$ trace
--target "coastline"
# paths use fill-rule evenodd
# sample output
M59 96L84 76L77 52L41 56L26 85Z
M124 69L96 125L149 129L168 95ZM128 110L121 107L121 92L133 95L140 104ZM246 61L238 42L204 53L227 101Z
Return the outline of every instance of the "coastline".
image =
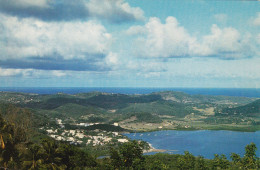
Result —
M152 146L153 145L147 142L150 148L149 150L143 150L143 153L149 153L153 152L162 153L167 151L168 150L161 149L157 149Z
M260 131L260 125L256 125L244 127L231 126L223 125L219 124L221 125L212 125L211 127L205 128L201 127L201 128L168 128L164 128L160 129L156 128L148 130L144 130L140 129L141 130L126 129L131 133L145 133L149 132L166 131L170 130L179 131L198 131L202 130L217 131L226 131L243 132L255 132Z

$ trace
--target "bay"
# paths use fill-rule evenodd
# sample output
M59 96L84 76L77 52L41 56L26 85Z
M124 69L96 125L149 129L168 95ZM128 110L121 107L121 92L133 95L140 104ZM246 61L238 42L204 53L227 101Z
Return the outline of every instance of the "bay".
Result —
M200 155L206 158L210 159L214 158L214 154L224 154L228 159L231 153L236 153L242 156L245 154L245 146L251 143L251 142L255 143L258 149L257 152L257 156L260 157L260 131L254 132L241 132L220 130L220 131L209 130L189 131L181 131L170 130L166 131L160 131L140 133L123 134L133 140L142 140L147 142L151 144L154 148L158 149L167 150L166 153L175 154L183 154L186 150L196 156ZM154 154L153 152L149 154Z

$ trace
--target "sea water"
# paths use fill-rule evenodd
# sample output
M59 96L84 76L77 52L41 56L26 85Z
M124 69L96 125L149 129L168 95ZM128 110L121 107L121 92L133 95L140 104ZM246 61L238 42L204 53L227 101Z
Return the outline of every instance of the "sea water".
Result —
M255 143L258 149L257 152L257 156L260 157L260 131L254 132L242 132L219 130L221 131L211 130L186 131L169 130L165 131L161 131L140 133L123 134L133 140L142 140L152 144L153 148L166 150L166 153L175 154L182 154L186 151L188 151L194 155L197 156L201 155L202 156L210 159L214 158L214 154L224 154L228 159L232 153L236 153L242 156L245 154L245 146L251 143L251 142Z
M132 94L147 94L155 92L166 91L177 91L184 92L189 94L216 95L234 96L251 97L255 97L260 98L260 89L258 88L149 88L141 87L143 88L135 87L137 88L117 87L0 87L0 91L4 91L21 92L27 93L48 94L53 94L60 93L60 92L69 94L84 93L96 91L110 93Z

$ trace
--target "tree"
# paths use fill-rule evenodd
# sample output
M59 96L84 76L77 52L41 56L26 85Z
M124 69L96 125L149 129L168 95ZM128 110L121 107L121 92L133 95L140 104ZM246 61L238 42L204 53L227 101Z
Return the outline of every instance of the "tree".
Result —
M127 168L136 166L141 164L144 162L143 151L143 144L135 140L133 141L132 141L125 143L119 147L119 151L113 150L115 149L110 149L111 163L115 168L125 167Z
M155 170L159 170L168 169L168 167L163 163L159 160L156 160L152 162L149 168L150 169Z
M243 159L243 164L245 168L249 169L253 169L257 168L257 164L256 159L257 161L256 152L257 148L255 144L253 143L250 144L245 147L245 155Z
M123 144L122 147L119 148L119 152L122 156L123 161L123 165L126 167L131 167L136 159L138 159L142 161L144 160L143 155L143 148L139 145L138 141L134 140L135 141L128 142Z
M113 148L110 148L110 157L112 166L116 169L118 169L123 166L123 163L122 158L118 151Z
M178 157L177 164L178 168L181 169L194 169L195 165L195 158L192 154L187 151L185 151L183 156L182 154L179 158Z
M223 169L227 169L229 165L229 162L224 154L223 153L220 157L217 153L216 155L215 153L214 158L212 161L212 169L220 169L218 168Z
M60 164L61 164L61 158L59 156L58 151L58 147L57 143L53 140L49 139L43 139L41 143L43 151L43 153L44 165L43 163L44 168L51 169L58 169Z
M97 164L94 158L85 151L82 150L76 147L74 147L74 153L72 157L71 156L71 161L75 163L75 166L80 168L89 167L93 167L97 166Z
M36 144L32 144L27 150L27 151L23 156L24 159L23 166L24 169L29 169L34 170L39 168L43 162L44 160L42 159L43 157L42 151L40 146Z
M203 170L207 169L205 162L205 161L204 157L200 156L199 155L196 159L195 165L195 169L198 170Z
M230 157L232 160L233 166L238 169L241 169L243 166L242 160L240 156L241 155L235 154L237 153L232 153Z
M32 116L31 112L27 109L17 107L11 104L0 104L0 114L2 114L7 123L13 125L13 138L15 138L16 143L20 142L19 143L23 142L28 141L29 136L30 136L28 132L31 131L31 116Z
M14 136L14 126L4 121L0 114L0 141L1 145L0 150L0 166L2 166L6 168L9 167L14 168L19 161L19 153L16 147L16 142Z

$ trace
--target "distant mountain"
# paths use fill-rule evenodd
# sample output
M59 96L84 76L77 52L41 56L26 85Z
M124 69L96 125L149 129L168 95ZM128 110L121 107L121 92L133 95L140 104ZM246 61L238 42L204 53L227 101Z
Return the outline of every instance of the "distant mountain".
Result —
M56 124L58 120L63 122L64 124L76 127L78 123L95 123L110 124L119 123L123 128L131 130L141 130L168 129L223 129L256 130L260 129L260 117L255 117L260 115L260 99L244 97L221 96L199 95L191 95L183 92L167 91L157 92L149 94L131 94L133 95L96 92L73 94L68 94L60 93L47 95L7 92L0 92L0 104L5 102L0 107L0 114L12 117L12 113L20 110L24 111L29 110L32 114L32 121L35 127L41 128L46 127L60 128L60 124ZM11 105L11 107L6 106Z
M222 113L225 113L230 115L237 114L249 116L260 116L260 99L258 100L257 100L251 103L247 104L246 105L233 108L226 108L222 110Z
M180 103L207 103L226 104L247 104L256 100L255 98L241 97L229 96L215 95L217 96L209 95L190 95L186 93L182 92L168 91L163 91L165 92L161 92L153 93L160 95L164 100L173 101Z
M121 114L150 113L154 115L167 115L179 117L184 117L187 115L194 113L198 113L198 110L194 109L195 106L210 104L217 105L215 104L225 105L229 104L238 106L247 104L256 100L255 98L240 97L220 96L198 95L190 95L184 92L165 91L161 92L157 92L149 94L137 95L132 95L108 93L96 92L84 93L74 94L76 95L60 93L48 95L30 94L23 93L1 92L0 95L0 101L5 102L12 103L24 108L29 108L39 110L45 110L44 114L56 114L66 116L78 117L91 114L103 114L110 113Z

